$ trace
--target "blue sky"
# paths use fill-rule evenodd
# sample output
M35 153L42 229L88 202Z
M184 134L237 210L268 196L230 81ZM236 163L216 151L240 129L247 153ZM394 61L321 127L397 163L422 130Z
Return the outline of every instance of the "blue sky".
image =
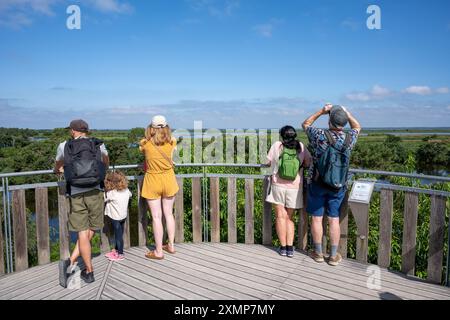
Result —
M429 127L450 126L450 2L445 0L419 1L341 0L162 0L137 1L113 0L0 0L0 126L40 128L64 127L72 118L84 118L95 128L128 128L147 125L153 114L164 113L173 127L192 128L194 120L202 120L204 127L229 128L275 128L285 124L297 125L326 102L346 105L365 127ZM73 3L81 8L81 30L67 30L66 25L66 8ZM381 30L369 30L366 26L367 6L377 4L381 10Z

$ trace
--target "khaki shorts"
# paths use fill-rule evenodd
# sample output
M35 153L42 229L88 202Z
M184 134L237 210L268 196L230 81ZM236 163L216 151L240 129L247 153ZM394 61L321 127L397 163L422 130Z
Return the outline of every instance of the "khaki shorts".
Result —
M292 189L286 188L272 184L270 194L266 196L266 201L270 203L284 206L286 208L295 209L299 209L303 207L303 194L302 189Z
M70 197L70 204L71 206L69 218L69 231L78 232L88 230L100 230L103 228L104 220L104 192L97 190L93 190L88 192L87 192Z

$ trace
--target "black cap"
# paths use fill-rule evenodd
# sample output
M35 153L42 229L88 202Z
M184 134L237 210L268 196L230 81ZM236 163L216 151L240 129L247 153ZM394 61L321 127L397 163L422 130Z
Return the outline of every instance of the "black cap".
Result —
M333 127L344 127L347 125L348 121L348 117L342 106L338 105L333 105L333 106L330 111L330 122Z
M81 119L78 119L71 121L69 127L67 127L75 131L86 133L90 130L89 129L88 123Z

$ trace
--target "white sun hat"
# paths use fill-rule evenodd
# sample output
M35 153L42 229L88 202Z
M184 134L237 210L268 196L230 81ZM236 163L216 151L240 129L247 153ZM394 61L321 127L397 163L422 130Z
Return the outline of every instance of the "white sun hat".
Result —
M161 115L157 115L152 118L151 125L154 128L163 128L167 126L167 122L165 117Z

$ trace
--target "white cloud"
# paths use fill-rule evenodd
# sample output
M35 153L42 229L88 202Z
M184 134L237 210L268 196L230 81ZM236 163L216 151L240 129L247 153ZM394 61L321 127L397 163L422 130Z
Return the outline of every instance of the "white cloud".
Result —
M273 28L274 28L272 24L260 24L262 25L257 25L253 27L253 30L257 32L260 36L268 38L272 37L273 32Z
M360 23L352 19L347 19L341 22L341 26L344 28L349 29L354 31L358 29L360 25Z
M442 94L446 94L450 92L450 89L447 87L440 87L442 88L438 88L434 91L437 93Z
M428 95L432 94L432 90L430 87L426 86L410 86L404 90L404 92L409 94L424 95Z
M2 0L0 3L0 12L4 12L6 11L13 10L34 11L34 12L46 15L53 15L52 6L56 4L60 0Z
M13 29L20 29L23 27L29 26L31 25L33 21L30 17L23 13L19 12L4 16L0 16L0 27L2 26L7 27Z
M94 8L102 12L109 13L129 13L133 11L133 8L129 3L121 1L115 0L89 0L89 1Z
M345 95L346 99L350 100L351 101L367 101L371 100L371 97L366 93L358 92L360 93L353 93L347 94Z
M240 0L186 0L192 8L197 11L206 11L210 15L216 17L222 17L231 16L240 6Z
M261 37L270 38L272 37L274 30L276 26L284 22L282 21L284 20L273 18L267 23L261 24L253 26L253 30L258 33Z
M367 92L356 92L345 95L346 99L350 100L351 101L364 101L362 102L380 99L383 99L393 94L390 90L377 84L372 87L372 89Z
M7 27L13 29L20 29L32 25L35 19L41 16L52 16L56 13L54 7L60 4L66 4L67 6L73 2L69 0L0 0L0 27ZM117 13L115 14L129 13L133 12L133 8L128 2L120 0L85 0L84 3L98 11L105 13Z
M372 88L371 93L372 95L376 97L386 97L392 94L390 90L379 85L376 85Z

